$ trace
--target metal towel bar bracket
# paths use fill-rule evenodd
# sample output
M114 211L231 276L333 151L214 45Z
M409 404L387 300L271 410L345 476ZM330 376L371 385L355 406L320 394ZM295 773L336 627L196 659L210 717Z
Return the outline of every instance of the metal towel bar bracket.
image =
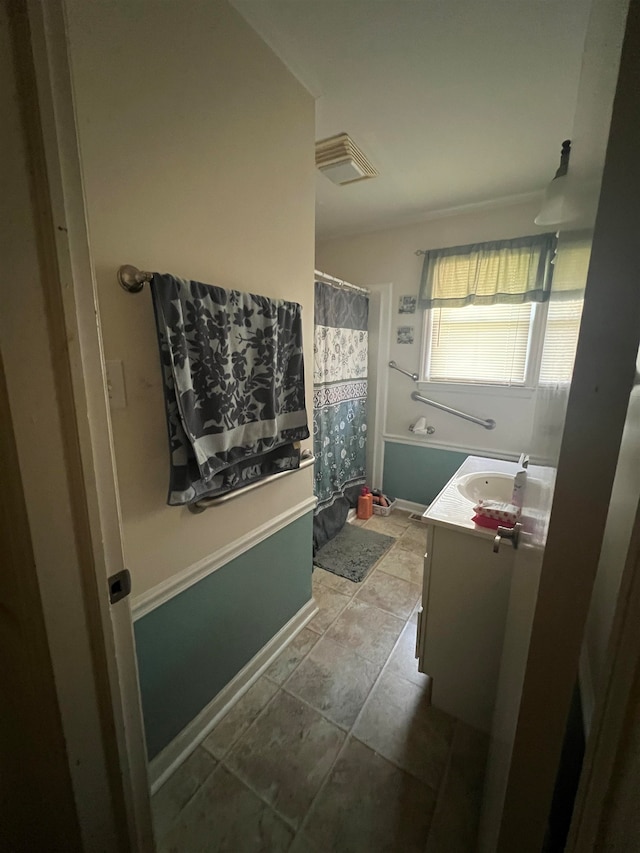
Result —
M145 282L151 282L153 276L153 272L143 271L132 265L122 265L118 270L117 275L118 282L127 292L134 293L140 292L143 288Z
M486 429L491 430L495 428L496 424L495 420L491 419L482 419L429 399L422 396L415 390L411 395L412 399L466 420L479 425Z

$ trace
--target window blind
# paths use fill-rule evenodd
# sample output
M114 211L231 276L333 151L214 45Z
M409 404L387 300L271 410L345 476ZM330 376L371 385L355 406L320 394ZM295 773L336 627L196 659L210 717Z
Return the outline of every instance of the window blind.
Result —
M571 380L579 332L583 301L579 300L549 302L539 379L541 383L565 382Z
M551 295L551 301L569 300L574 302L582 299L586 284L591 248L591 232L573 232L566 235L561 234L558 245L558 249L554 264L553 279Z
M431 332L428 350L427 376L430 381L440 381L503 384L524 384L526 374L530 326L532 318L532 303L483 306L469 306L462 308L436 308L431 311Z

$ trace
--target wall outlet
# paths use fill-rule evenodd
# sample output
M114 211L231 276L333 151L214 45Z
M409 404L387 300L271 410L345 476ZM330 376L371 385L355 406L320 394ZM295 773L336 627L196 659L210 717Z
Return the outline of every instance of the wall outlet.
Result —
M126 407L126 398L124 376L123 364L121 360L106 360L107 385L109 398L111 407L115 409L122 409Z

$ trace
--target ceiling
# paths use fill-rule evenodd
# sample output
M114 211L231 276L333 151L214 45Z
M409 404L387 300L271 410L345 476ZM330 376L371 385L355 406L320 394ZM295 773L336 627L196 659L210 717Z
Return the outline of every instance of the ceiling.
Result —
M380 172L377 178L339 187L317 173L317 236L323 238L410 222L462 208L539 192L555 174L562 140L571 135L590 0L233 0L235 6L316 99L316 140L347 131Z

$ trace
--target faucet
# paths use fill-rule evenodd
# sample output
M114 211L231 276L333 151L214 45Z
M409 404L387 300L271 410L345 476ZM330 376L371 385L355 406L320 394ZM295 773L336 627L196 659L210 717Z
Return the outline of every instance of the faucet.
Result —
M526 470L529 465L529 455L521 452L518 462L519 467Z

